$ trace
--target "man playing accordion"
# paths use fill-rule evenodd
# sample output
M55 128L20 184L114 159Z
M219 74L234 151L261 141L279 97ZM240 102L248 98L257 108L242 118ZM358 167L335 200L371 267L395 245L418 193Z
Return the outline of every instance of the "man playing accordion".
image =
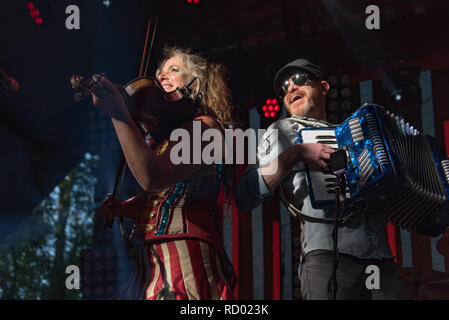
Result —
M239 180L236 195L236 201L240 211L248 212L272 196L278 186L281 191L284 203L289 207L289 211L300 220L301 234L301 261L298 271L303 299L325 300L329 298L330 279L332 274L333 257L332 220L334 216L334 210L313 208L306 180L305 165L323 171L328 170L330 156L335 150L329 145L317 143L297 143L299 130L309 127L328 127L325 111L326 96L330 88L329 82L325 81L320 67L305 59L297 59L281 68L274 79L274 89L281 98L290 116L289 118L278 120L271 125L261 139L258 148L258 164L248 167ZM402 299L407 298L406 290L399 277L396 264L386 239L385 221L357 207L347 208L343 216L352 216L338 227L338 267L336 271L337 290L335 299ZM378 266L380 274L380 289L367 290L365 283L367 275L366 268L370 265ZM277 170L272 170L274 161L277 161Z

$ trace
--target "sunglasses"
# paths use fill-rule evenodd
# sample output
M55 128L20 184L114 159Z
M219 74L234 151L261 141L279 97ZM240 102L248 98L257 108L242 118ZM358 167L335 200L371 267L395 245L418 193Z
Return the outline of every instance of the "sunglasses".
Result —
M290 85L289 80L291 80L293 84L298 85L296 86L311 85L312 83L312 79L308 74L304 73L296 73L290 77L285 80L281 85L280 90L281 97L283 98L287 93Z

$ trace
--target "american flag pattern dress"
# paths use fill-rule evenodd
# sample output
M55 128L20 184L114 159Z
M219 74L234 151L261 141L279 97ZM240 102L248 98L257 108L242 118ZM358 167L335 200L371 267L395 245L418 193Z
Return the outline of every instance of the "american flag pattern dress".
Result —
M140 299L157 300L174 299L178 300L233 299L232 289L235 278L232 268L226 262L225 253L217 229L216 221L213 211L213 202L216 198L214 193L219 183L217 166L211 165L202 168L192 177L160 192L148 194L144 210L140 215L134 228L131 240L135 243L136 261L136 267L128 281L121 289L118 295L119 299ZM168 146L168 142L164 142L156 148L157 154L162 154Z

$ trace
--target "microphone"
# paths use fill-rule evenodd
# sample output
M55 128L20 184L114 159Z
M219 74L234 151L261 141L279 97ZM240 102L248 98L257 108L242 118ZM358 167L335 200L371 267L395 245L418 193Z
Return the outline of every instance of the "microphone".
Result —
M0 86L4 88L5 90L15 92L19 90L20 86L18 82L3 71L4 70L0 68Z
M198 87L202 86L201 85L201 80L197 77L193 77L185 86L180 89L181 91L191 98L194 103L198 102L197 101L197 99L201 98L200 88L199 90L198 88L198 92L195 93L192 89L188 88L196 81L198 81L199 85Z

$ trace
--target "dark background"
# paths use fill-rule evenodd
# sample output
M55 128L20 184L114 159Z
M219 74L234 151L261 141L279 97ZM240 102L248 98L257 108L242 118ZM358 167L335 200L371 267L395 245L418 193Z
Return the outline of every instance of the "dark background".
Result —
M272 80L279 67L300 56L310 58L324 66L328 73L349 73L354 84L367 79L373 80L377 103L382 104L387 101L388 94L381 84L388 72L403 69L433 70L433 79L440 88L439 98L435 96L436 122L436 136L442 139L442 121L449 118L447 111L449 76L447 72L449 65L449 1L431 0L360 1L336 0L223 1L215 0L203 0L199 6L189 5L186 0L147 1L140 0L111 0L111 6L106 9L101 0L67 1L33 1L43 20L43 25L38 27L30 16L25 1L1 0L0 5L0 67L20 83L21 89L15 93L0 89L0 122L1 160L0 239L12 232L17 224L57 185L86 152L99 154L101 162L97 172L98 179L96 201L100 202L112 189L120 156L120 151L110 120L87 102L75 103L69 79L73 73L87 76L102 71L114 82L124 84L138 75L148 17L158 16L159 22L150 68L152 74L164 43L190 46L206 55L212 60L224 63L227 67L237 115L247 126L249 108L262 105L265 98L273 95ZM366 30L365 25L365 8L372 3L380 8L380 30ZM65 7L76 4L80 9L81 30L67 30ZM122 196L131 194L139 188L128 174Z

